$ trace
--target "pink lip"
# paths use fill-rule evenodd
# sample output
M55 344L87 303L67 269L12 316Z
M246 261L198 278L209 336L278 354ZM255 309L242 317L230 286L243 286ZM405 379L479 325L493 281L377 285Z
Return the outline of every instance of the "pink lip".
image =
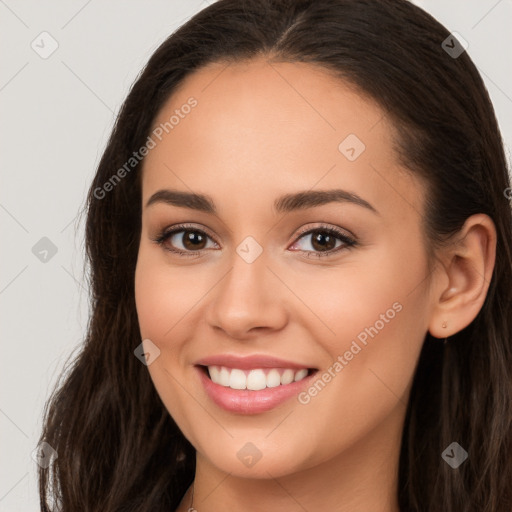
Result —
M202 367L195 366L202 384L208 396L216 405L229 412L248 415L261 413L273 409L292 397L297 396L300 391L308 386L315 372L299 381L288 384L256 391L250 390L236 390L214 383L206 373Z
M257 355L246 356L242 357L228 354L223 355L216 355L204 358L196 362L195 365L210 366L224 366L228 368L236 368L246 370L260 368L287 368L299 370L303 368L311 368L311 366L293 362L271 356Z

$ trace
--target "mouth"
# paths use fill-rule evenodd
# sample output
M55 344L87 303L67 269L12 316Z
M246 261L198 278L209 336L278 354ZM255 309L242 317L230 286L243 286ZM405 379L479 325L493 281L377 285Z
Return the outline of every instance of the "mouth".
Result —
M244 390L257 391L269 388L275 388L281 386L286 386L294 382L299 382L316 372L317 370L313 368L303 368L299 369L287 368L260 368L248 369L230 368L225 366L211 365L199 365L200 370L215 384L235 390Z
M309 385L313 377L319 369L293 365L293 368L284 366L266 367L247 367L243 368L231 367L218 364L196 364L195 368L198 373L202 386L210 400L219 407L231 413L247 415L262 413L274 409L295 397L305 388Z

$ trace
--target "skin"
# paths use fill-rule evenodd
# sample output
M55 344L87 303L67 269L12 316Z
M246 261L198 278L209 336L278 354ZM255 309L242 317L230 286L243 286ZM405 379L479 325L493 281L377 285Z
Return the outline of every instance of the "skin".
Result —
M396 493L399 449L408 395L422 344L428 331L437 338L449 337L472 322L484 302L495 260L496 231L490 218L481 214L469 218L456 240L440 252L432 274L428 272L426 247L421 228L425 185L399 165L393 144L394 129L377 104L320 68L305 63L276 63L260 58L241 63L216 63L191 74L155 118L154 127L165 121L193 95L199 104L146 155L142 177L142 230L135 278L136 302L142 339L150 339L161 352L148 369L156 389L172 417L197 450L194 507L200 512L221 510L280 511L324 510L398 512ZM234 414L221 409L206 396L193 365L200 358L216 354L265 354L299 362L325 373L366 327L373 326L397 301L403 307L307 405L293 398L269 412L253 415ZM282 214L272 211L273 201L285 193L309 190L345 189L369 202L378 213L351 203L332 203ZM209 235L198 258L176 255L152 240L164 229L185 221ZM309 234L299 238L300 228L315 228L323 223L355 237L359 245L315 259L314 254L322 251ZM208 194L218 208L216 215L160 202L145 206L149 198L161 188ZM356 160L350 162L337 147L350 134L355 134L367 147ZM250 265L235 250L250 235L264 250ZM236 453L249 441L261 452L261 459L250 468L241 463ZM194 250L183 242L183 232L166 241L167 247ZM189 488L178 510L187 511L192 494Z

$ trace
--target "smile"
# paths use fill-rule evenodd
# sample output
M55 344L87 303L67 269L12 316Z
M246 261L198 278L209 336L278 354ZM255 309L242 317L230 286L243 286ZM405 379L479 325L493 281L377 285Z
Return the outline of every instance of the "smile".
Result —
M207 367L210 378L216 384L236 390L242 390L246 389L254 391L285 385L303 380L310 371L306 368L296 370L288 368L261 368L249 370L245 370L212 365Z
M288 361L269 356L250 356L242 357L231 355L217 355L197 361L194 366L205 394L214 404L228 412L247 415L260 413L272 410L296 396L308 386L313 376L319 370L296 362Z

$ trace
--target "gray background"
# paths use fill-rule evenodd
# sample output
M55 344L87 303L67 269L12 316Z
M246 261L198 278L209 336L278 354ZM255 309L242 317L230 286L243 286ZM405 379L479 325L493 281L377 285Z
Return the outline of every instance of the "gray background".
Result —
M0 511L38 511L36 462L31 458L41 430L42 408L68 357L78 348L85 331L88 315L87 287L83 272L83 220L77 216L112 127L115 116L133 81L153 51L172 31L212 1L180 1L55 1L51 2L0 0L0 48L2 65L0 71L0 145L2 184L0 191L0 218L2 233L2 249L0 253L1 365L0 412ZM505 141L509 163L512 144L512 79L510 55L512 50L512 0L424 0L415 2L428 11L452 31L458 32L469 44L468 51L482 74L494 104ZM50 56L51 44L59 46ZM51 36L39 36L45 30Z

